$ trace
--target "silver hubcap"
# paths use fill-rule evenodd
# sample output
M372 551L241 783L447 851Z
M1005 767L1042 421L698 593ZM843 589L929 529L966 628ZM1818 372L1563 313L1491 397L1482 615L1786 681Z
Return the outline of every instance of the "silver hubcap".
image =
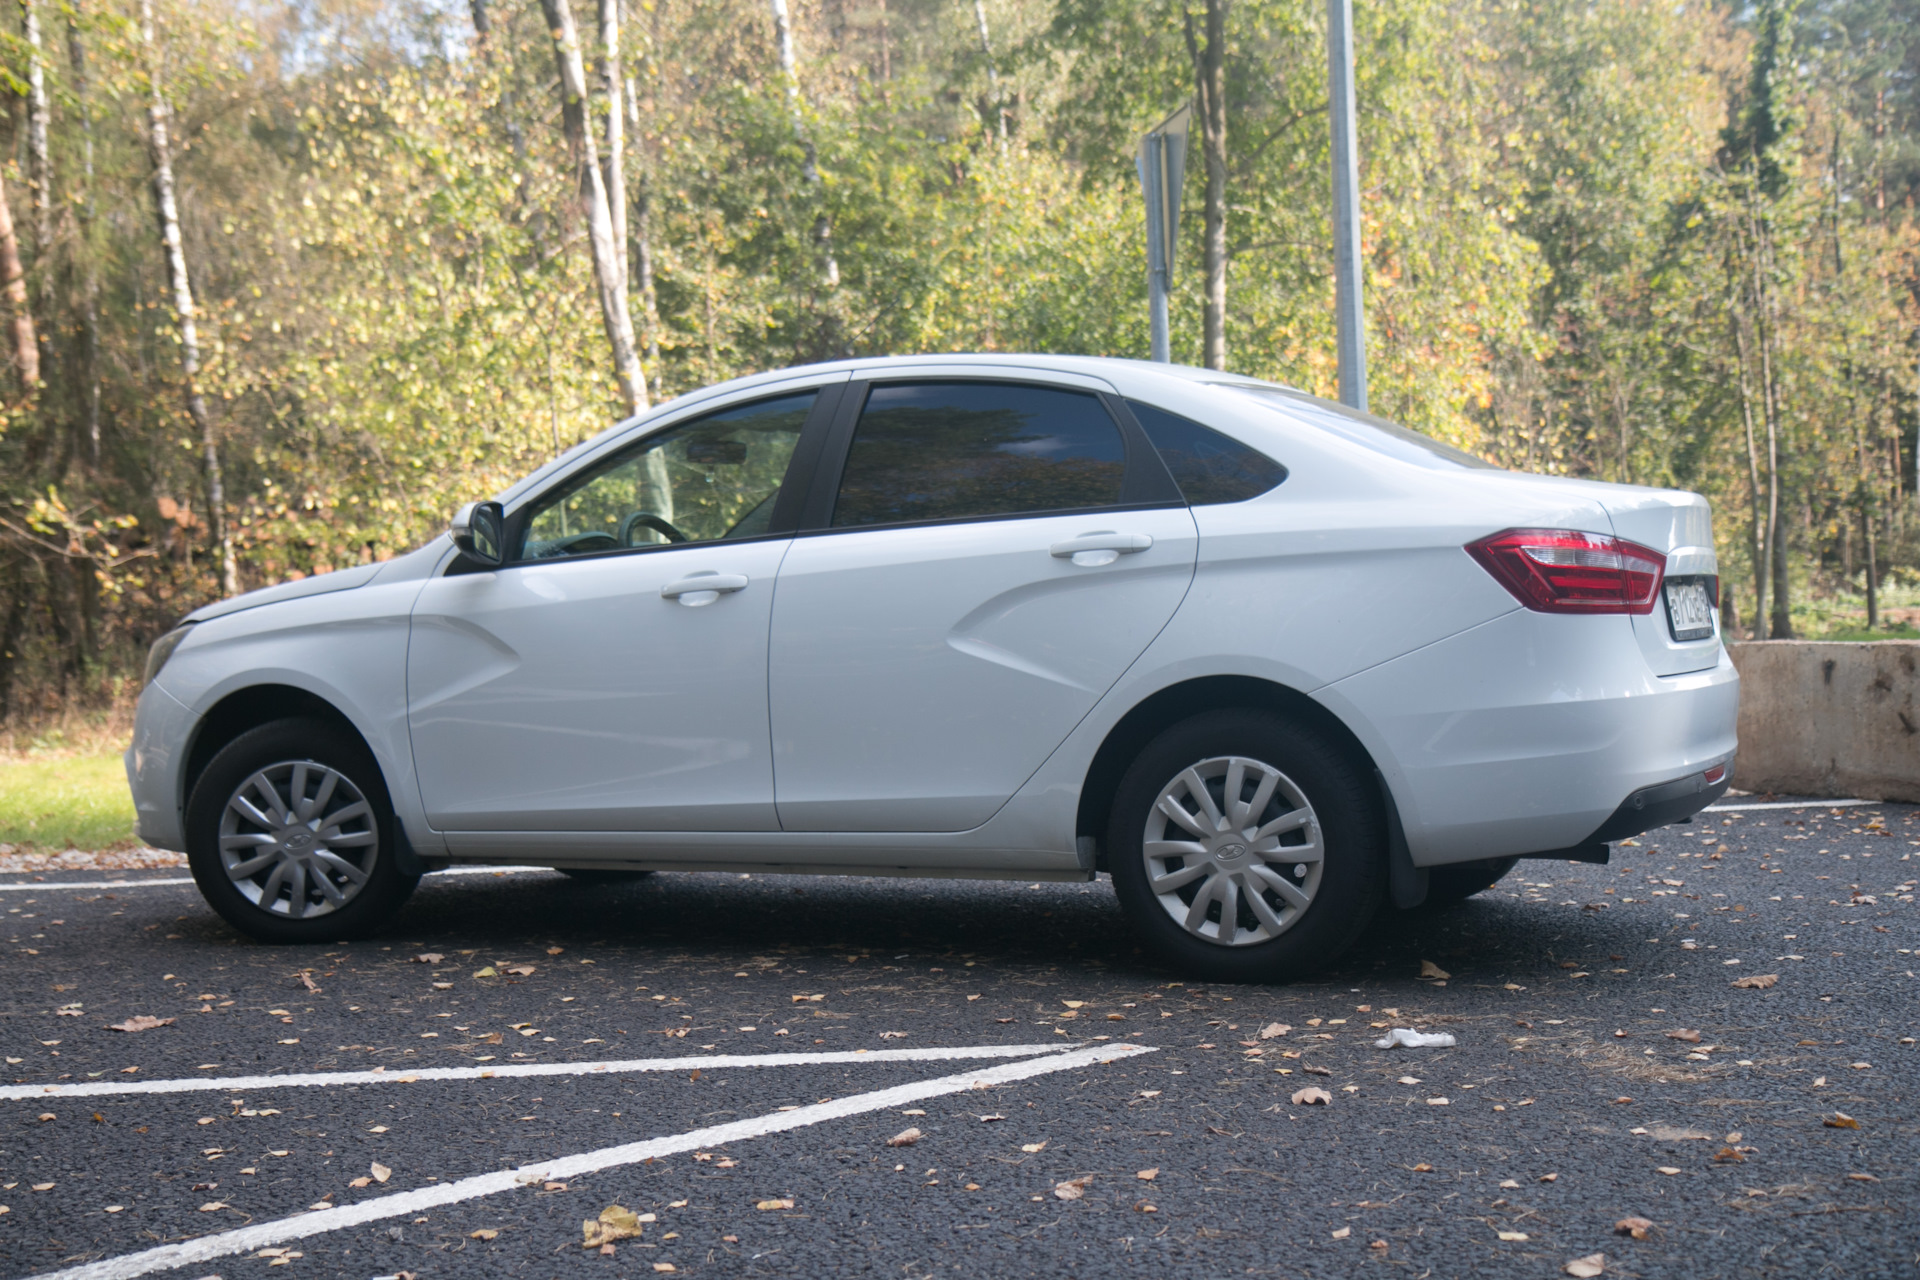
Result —
M223 868L241 893L260 908L295 920L330 915L354 899L368 883L378 854L378 835L371 807L353 781L338 771L314 761L287 761L266 766L243 781L227 802L221 821L219 847Z
M1322 879L1322 835L1316 815L1299 787L1273 767L1246 757L1215 757L1182 771L1161 790L1147 818L1142 853L1151 889L1171 918L1190 934L1219 945L1246 946L1271 940L1294 925L1310 905Z

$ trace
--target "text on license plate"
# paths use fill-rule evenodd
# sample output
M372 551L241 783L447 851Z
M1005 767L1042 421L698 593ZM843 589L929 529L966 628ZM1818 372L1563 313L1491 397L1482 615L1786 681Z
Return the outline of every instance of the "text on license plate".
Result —
M1713 602L1706 582L1698 579L1668 580L1664 591L1671 632L1676 641L1690 641L1710 638L1715 634Z

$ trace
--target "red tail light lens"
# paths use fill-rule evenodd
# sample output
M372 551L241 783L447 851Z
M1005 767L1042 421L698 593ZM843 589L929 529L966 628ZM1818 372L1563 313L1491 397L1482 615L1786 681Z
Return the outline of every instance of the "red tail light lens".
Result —
M1464 549L1528 608L1541 612L1568 614L1649 614L1658 595L1665 569L1665 556L1649 548L1610 536L1569 530L1511 529L1471 543Z

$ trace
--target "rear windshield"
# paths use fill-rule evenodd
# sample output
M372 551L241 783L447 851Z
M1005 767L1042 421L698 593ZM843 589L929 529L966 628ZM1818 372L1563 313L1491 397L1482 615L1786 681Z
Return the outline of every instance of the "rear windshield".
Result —
M1293 390L1270 385L1219 382L1210 383L1265 406L1284 409L1289 415L1375 452L1430 469L1500 469L1495 464L1433 438L1372 415Z

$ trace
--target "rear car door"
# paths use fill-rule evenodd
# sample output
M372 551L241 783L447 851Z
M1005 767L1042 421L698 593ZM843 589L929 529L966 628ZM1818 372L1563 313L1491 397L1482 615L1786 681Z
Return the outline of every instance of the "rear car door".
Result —
M409 727L423 800L431 826L446 832L776 831L766 708L766 646L775 579L793 524L776 510L806 422L830 388L771 396L674 425L558 481L508 517L508 562L493 571L455 574L431 580L416 603L408 661Z
M945 376L850 386L799 532L782 565L773 608L768 694L780 825L790 831L957 831L985 823L1040 765L1173 616L1193 576L1197 539L1192 518L1170 476L1125 408L1086 383Z

